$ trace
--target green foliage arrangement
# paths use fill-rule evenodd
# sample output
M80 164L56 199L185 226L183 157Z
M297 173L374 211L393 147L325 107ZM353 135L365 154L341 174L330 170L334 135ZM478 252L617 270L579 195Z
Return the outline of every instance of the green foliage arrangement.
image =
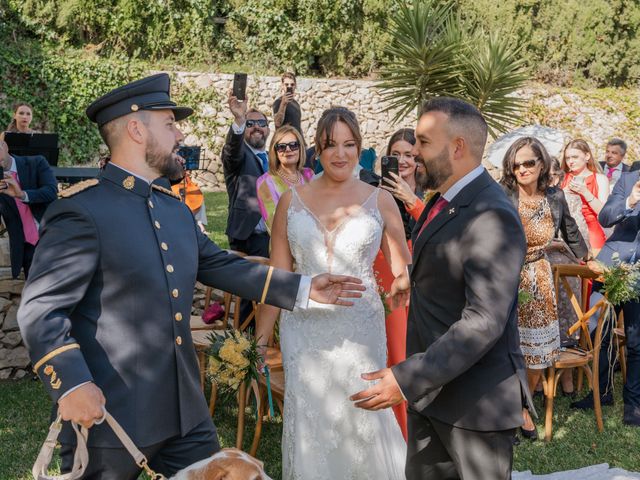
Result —
M78 48L87 48L103 56L119 55L172 65L214 64L227 70L256 69L277 73L289 68L300 74L367 76L376 70L386 55L385 50L390 41L389 18L397 13L398 4L410 4L411 0L255 0L166 0L160 1L128 0L1 0L18 18L22 24L42 41ZM635 86L640 80L640 3L636 0L475 0L450 0L452 7L467 31L483 31L508 45L522 45L521 57L536 79L565 86Z
M609 266L603 266L603 290L607 298L610 303L617 306L630 301L637 301L640 297L640 263L637 262L632 264L621 262L617 253L612 256L613 265Z
M640 3L636 0L503 0L499 2L492 0L458 0L457 4L466 21L473 25L477 25L514 43L523 45L523 55L538 79L552 84L597 87L610 86L637 85L640 80L640 65L637 60L640 56Z
M218 40L221 36L222 27L216 20L222 15L226 15L227 2L216 0L176 0L156 1L134 0L7 0L10 7L19 14L24 24L43 39L78 47L88 47L105 55L116 54L151 60L169 59L179 57L183 60L215 60L218 56Z
M505 131L520 119L523 102L513 95L517 89L521 88L529 77L519 50L497 35L488 35L484 32L467 28L455 12L453 3L434 0L413 0L410 5L400 0L397 5L397 12L390 17L392 41L385 49L387 59L380 71L381 88L389 109L397 109L396 120L403 118L418 108L426 100L435 96L450 96L464 99L476 105L484 114L492 136Z
M377 67L383 45L390 39L386 29L389 1L383 0L230 0L229 21L225 30L235 52L253 67L274 69L278 71L291 70L301 73L308 73L313 70L326 75L342 75L359 76L368 74Z

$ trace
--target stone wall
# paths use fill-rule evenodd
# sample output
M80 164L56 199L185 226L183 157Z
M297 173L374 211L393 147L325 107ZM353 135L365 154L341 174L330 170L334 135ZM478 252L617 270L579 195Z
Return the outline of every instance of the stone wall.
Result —
M583 137L590 142L597 158L601 161L607 139L617 135L629 141L630 149L629 160L639 159L637 155L640 151L640 133L636 127L639 113L640 91L612 90L579 91L533 84L517 93L526 103L523 125L538 123L563 130L573 137ZM323 110L332 106L341 105L349 108L355 112L360 122L364 147L374 147L380 157L384 153L389 136L400 127L415 127L415 119L409 118L393 123L394 112L385 110L385 105L374 81L306 78L299 78L296 97L303 111L302 127L306 141L312 144L317 122ZM228 129L233 120L226 103L226 96L232 84L233 75L208 73L177 72L175 87L195 91L198 99L197 90L214 89L218 98L215 104L205 103L194 105L201 118L207 121L207 129L199 124L197 134L188 132L186 143L205 145L208 172L199 173L200 182L207 190L224 190L224 182L219 156ZM268 114L273 132L272 102L280 95L280 78L249 76L248 89L250 105Z
M14 280L11 275L8 238L5 234L0 240L0 380L5 380L9 378L20 379L29 374L30 359L26 348L23 344L18 327L17 318L17 311L24 282L22 278Z

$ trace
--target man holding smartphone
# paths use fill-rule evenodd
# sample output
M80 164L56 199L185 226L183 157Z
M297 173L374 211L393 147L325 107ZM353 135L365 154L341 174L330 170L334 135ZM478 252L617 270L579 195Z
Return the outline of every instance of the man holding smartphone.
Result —
M290 72L285 72L281 78L281 97L275 100L273 105L274 121L276 129L284 125L290 125L297 129L302 135L301 122L301 110L300 106L294 97L296 86L296 78L294 74Z

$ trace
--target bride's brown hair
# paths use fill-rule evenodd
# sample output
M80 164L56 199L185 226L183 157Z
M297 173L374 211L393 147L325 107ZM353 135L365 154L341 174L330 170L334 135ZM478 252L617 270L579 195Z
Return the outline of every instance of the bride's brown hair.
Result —
M315 148L316 156L320 155L322 151L328 147L332 139L331 137L334 127L338 122L342 122L346 124L350 130L356 143L359 157L362 149L362 136L359 127L358 121L355 114L351 111L344 107L333 107L324 111L319 119L314 140L315 140Z

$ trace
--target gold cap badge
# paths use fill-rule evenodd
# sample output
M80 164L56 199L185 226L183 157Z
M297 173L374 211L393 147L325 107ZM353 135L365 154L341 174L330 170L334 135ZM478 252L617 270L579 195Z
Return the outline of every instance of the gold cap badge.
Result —
M140 109L139 108L137 104L132 104L130 108L131 108L131 111L136 112Z
M133 189L133 188L135 184L135 179L133 176L129 176L125 178L122 183L125 189L129 190Z

